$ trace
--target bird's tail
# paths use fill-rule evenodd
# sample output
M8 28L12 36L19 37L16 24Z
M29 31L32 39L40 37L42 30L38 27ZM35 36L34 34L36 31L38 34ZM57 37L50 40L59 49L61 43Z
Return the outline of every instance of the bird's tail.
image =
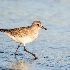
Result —
M9 30L5 29L0 29L0 32L7 32Z

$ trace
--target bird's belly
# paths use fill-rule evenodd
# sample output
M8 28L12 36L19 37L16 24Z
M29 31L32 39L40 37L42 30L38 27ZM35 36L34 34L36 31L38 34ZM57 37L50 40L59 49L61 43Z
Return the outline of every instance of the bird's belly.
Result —
M32 37L10 37L17 42L24 44L34 41L30 38Z
M22 38L18 38L19 41L24 44L32 42L32 41L31 37L24 37Z
M17 42L24 44L31 42L37 38L38 34L37 34L30 36L18 37L20 36L13 36L9 34L7 34L9 37Z
M29 37L10 37L17 42L24 44L31 42L32 42L32 39Z

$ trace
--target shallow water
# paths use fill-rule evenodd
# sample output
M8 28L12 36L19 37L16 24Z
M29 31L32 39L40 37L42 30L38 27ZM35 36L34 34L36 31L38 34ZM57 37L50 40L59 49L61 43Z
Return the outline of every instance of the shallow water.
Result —
M12 54L15 52L15 51L17 47L18 43L15 42L8 37L2 33L0 33L0 70L15 70L16 68L22 70L53 70L70 70L70 1L68 0L34 0L36 1L32 0L28 1L29 0L0 0L0 28L6 29L6 28L10 29L11 28L21 27L24 26L31 25L32 22L36 20L40 20L42 22L43 26L47 28L48 29L47 31L43 30L40 30L40 32L39 36L36 40L29 44L26 44L26 48L30 51L36 54L38 58L37 60L33 60L33 57L29 54L23 51L24 47L23 48L23 44L19 49L17 53L19 54L15 57L16 56ZM17 65L18 64L20 65Z

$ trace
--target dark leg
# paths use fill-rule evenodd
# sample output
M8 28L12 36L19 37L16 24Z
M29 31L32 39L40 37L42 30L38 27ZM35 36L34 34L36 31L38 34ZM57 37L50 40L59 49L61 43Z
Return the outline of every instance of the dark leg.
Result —
M24 51L25 51L31 54L35 57L35 60L38 59L35 54L32 53L25 48L25 45L24 47Z
M15 55L18 50L21 44L22 43L20 43L17 48L15 53Z

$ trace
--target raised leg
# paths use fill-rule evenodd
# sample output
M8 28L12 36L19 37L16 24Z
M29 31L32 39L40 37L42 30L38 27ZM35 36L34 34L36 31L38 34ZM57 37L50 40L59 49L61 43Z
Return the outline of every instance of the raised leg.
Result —
M26 49L24 45L24 51L28 52L29 53L35 57L35 60L38 59L35 54L34 54Z
M20 43L17 48L15 53L15 55L18 50L21 44L22 43Z

